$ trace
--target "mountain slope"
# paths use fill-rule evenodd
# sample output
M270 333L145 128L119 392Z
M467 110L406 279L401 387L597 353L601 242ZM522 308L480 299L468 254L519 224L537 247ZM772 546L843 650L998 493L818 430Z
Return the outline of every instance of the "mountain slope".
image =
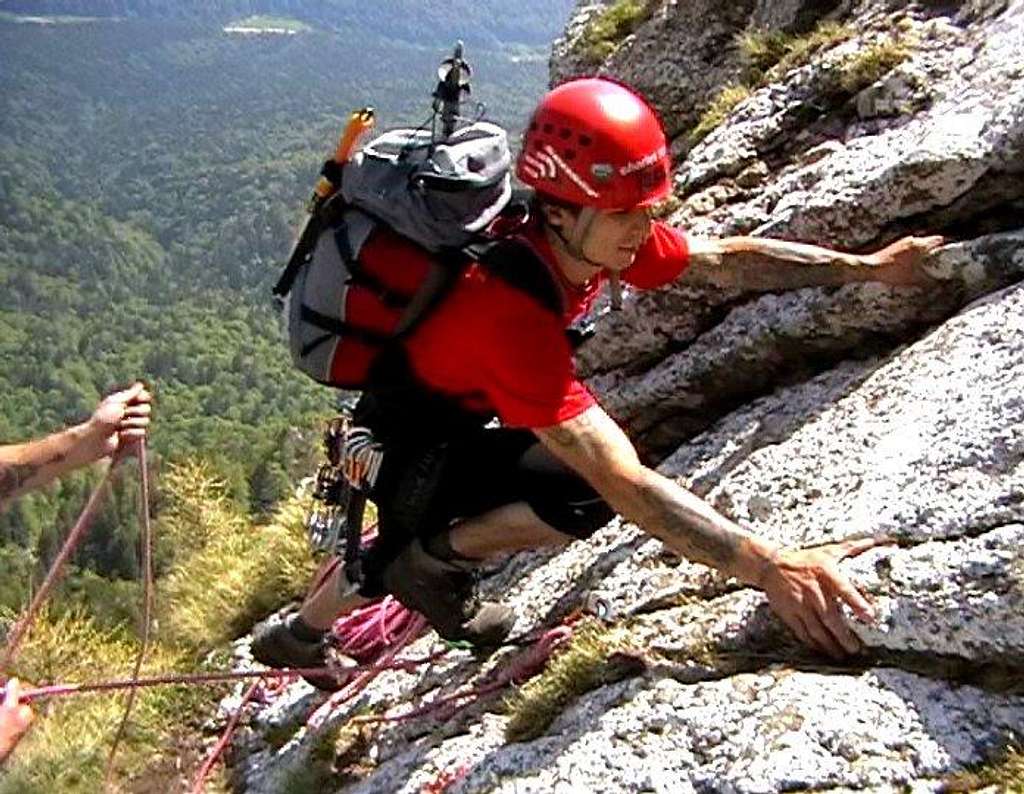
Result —
M83 418L103 392L134 377L148 378L158 392L158 416L151 442L160 456L212 458L238 502L263 511L301 474L304 455L281 447L290 427L312 428L314 416L330 412L333 395L292 371L270 304L268 291L286 254L321 161L332 150L348 110L373 103L383 126L421 123L427 116L438 63L450 46L416 46L369 35L318 29L301 36L233 37L205 19L130 19L47 25L0 21L0 244L0 346L6 357L0 376L0 432L7 441L23 439ZM474 97L487 103L489 117L516 128L546 81L542 52L466 47L476 71ZM46 525L69 497L58 492L33 497L0 519L0 537L22 537L20 527Z

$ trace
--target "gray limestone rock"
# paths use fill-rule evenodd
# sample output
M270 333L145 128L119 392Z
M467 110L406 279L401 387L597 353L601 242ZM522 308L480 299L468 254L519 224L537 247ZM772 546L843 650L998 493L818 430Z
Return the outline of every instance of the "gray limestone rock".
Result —
M690 291L684 281L652 296L628 296L624 311L599 323L597 336L581 351L582 371L606 408L628 427L642 446L662 453L681 440L697 434L732 408L768 392L772 386L848 356L864 356L909 339L950 314L964 300L1007 285L1024 277L1024 232L989 236L939 249L923 267L937 283L929 289L894 288L869 284L813 289L748 298L746 303L733 298L733 308L715 325L729 296L724 291ZM617 364L629 355L627 366Z
M1024 402L1014 385L1024 381L1024 287L1017 285L974 304L873 373L853 393L820 408L820 413L781 443L756 450L709 493L708 499L733 517L782 542L812 542L853 534L886 534L912 540L957 537L974 530L1024 520Z
M597 66L583 56L581 52L585 30L588 25L614 4L614 0L579 0L567 23L564 34L553 42L550 62L551 84L556 85L569 78L592 73Z
M1024 715L1020 702L969 687L953 690L943 684L894 669L881 668L858 676L804 673L779 669L690 685L669 679L623 682L590 695L556 721L547 737L527 745L494 746L494 737L483 733L461 741L461 760L472 765L469 773L450 792L665 792L747 792L751 794L840 787L875 790L938 778L950 769L974 761L1001 742L1005 732L1019 726ZM367 782L351 791L373 792L372 783L410 794L425 782L423 776L404 777L393 774ZM444 768L451 756L437 752L427 762ZM950 712L959 715L955 723L948 722Z

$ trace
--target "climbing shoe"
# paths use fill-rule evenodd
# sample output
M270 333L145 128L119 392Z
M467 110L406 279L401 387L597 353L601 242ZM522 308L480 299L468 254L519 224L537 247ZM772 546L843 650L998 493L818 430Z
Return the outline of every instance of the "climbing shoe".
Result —
M270 618L257 625L254 629L251 650L253 657L259 662L275 669L293 668L297 669L332 668L337 670L336 676L329 673L304 675L304 679L318 689L326 691L337 691L347 683L346 670L356 666L354 660L332 651L326 637L315 640L300 638L296 633L293 618L285 620Z
M466 641L479 649L490 649L500 645L510 632L515 622L514 612L508 607L494 602L480 601L476 593L476 577L473 571L434 557L425 550L421 541L417 538L384 571L383 581L385 588L405 606L422 614L442 638L451 641Z

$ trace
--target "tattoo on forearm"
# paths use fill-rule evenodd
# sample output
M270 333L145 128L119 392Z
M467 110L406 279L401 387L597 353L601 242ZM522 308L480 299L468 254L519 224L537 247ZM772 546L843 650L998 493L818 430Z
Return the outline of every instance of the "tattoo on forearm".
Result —
M67 458L66 453L57 453L45 461L19 464L0 462L0 505L19 493L38 475L50 467L63 463Z
M860 259L855 256L817 246L766 238L733 237L720 240L706 251L698 246L692 260L694 281L706 281L720 286L752 290L786 289L799 287L837 285L863 279L864 268L859 267Z
M717 568L727 568L735 560L744 536L733 530L714 525L712 508L707 506L708 516L695 515L692 506L684 503L682 499L687 493L674 487L671 482L656 476L638 487L644 513L637 519L642 527L660 530L678 543L680 549L688 558L712 565Z

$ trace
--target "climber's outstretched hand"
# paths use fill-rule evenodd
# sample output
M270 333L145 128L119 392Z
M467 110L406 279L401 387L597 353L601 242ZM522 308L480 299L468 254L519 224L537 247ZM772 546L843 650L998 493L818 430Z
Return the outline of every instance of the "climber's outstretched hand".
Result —
M870 623L874 618L873 608L856 587L838 568L839 560L860 554L886 541L868 538L849 540L808 548L780 549L773 554L760 582L772 608L801 641L836 658L859 652L862 645L847 623L840 605L847 604L859 620Z
M926 286L935 282L923 269L922 264L930 255L947 242L943 236L936 236L922 237L908 236L898 240L865 258L872 267L871 279L893 286Z

